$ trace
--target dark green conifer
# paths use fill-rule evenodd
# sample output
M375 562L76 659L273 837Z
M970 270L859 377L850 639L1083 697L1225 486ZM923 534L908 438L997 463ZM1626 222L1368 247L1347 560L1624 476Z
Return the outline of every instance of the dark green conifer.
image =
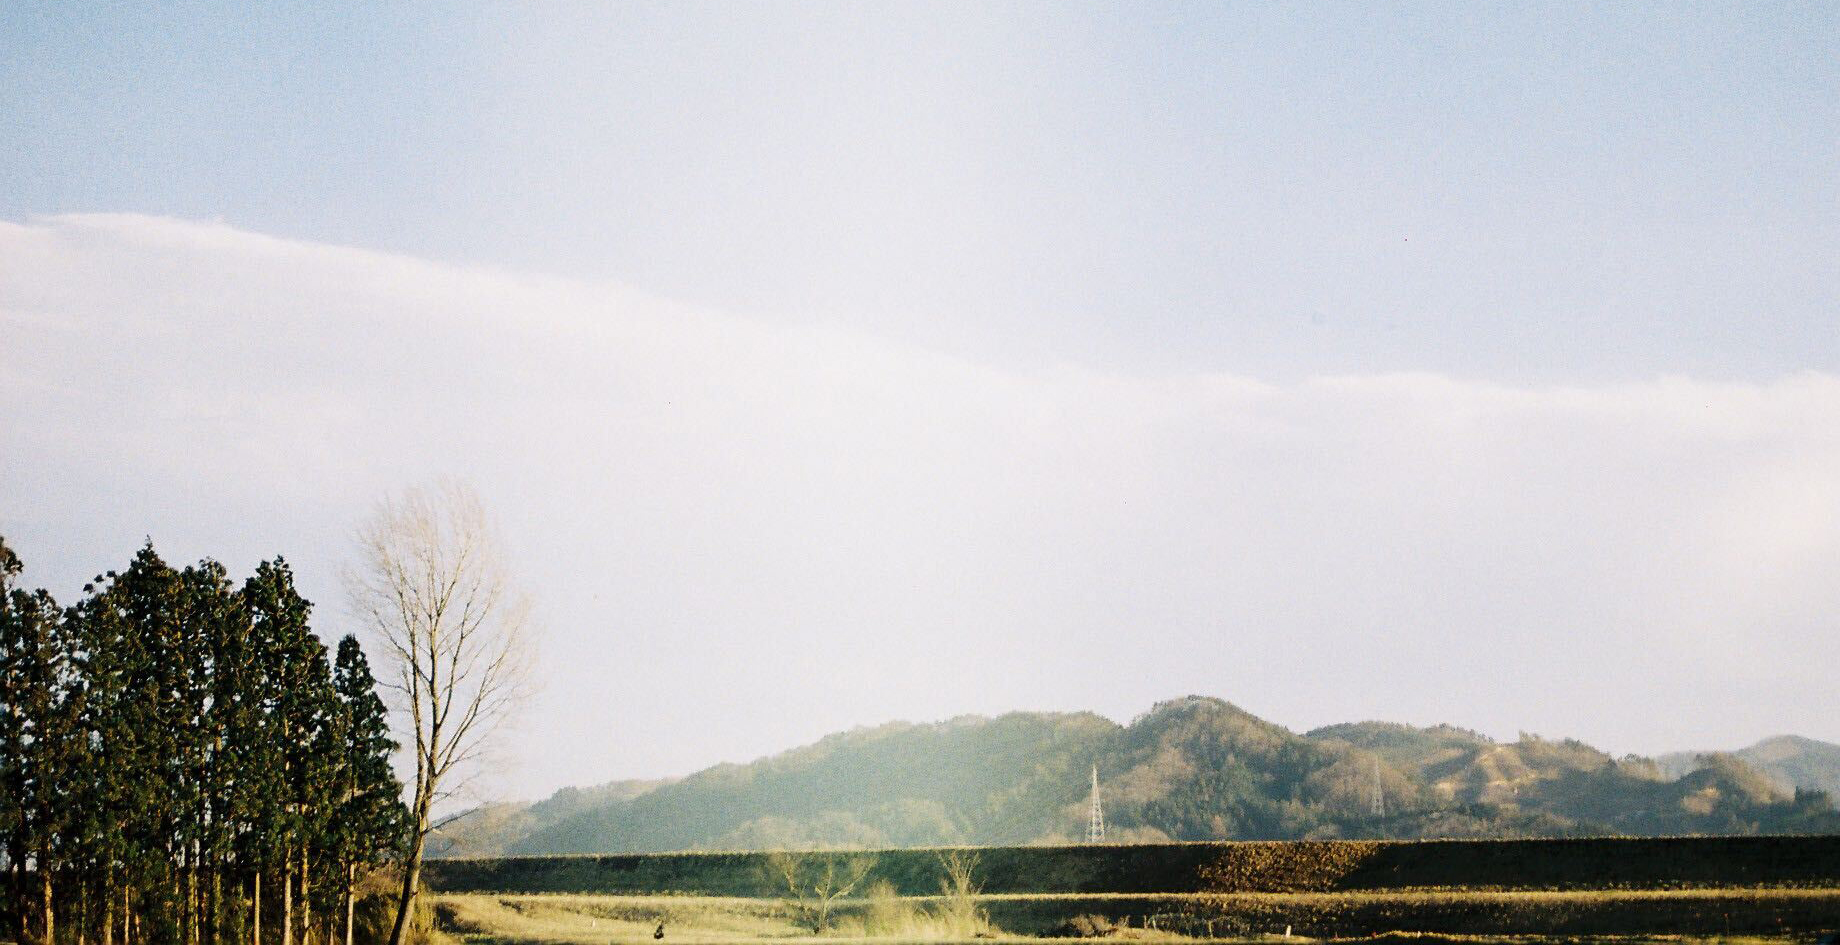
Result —
M29 592L15 586L23 567L18 557L0 542L0 789L7 797L0 833L10 872L9 918L19 942L52 942L56 934L56 891L68 872L62 868L72 840L66 826L71 810L62 793L81 767L77 721L78 694L64 622L54 600L44 589Z
M266 942L330 940L348 921L340 909L359 870L383 860L401 829L400 789L389 770L390 742L370 673L354 641L347 640L335 675L325 647L309 626L310 605L298 594L285 561L265 562L239 590L214 560L176 571L146 544L123 571L98 576L76 606L62 612L47 593L19 590L19 558L0 540L0 855L6 867L0 910L4 932L23 943L123 945L255 945L264 922L258 894L265 876L271 880Z
M353 945L352 923L356 880L362 870L391 858L405 833L407 813L402 803L402 788L389 763L398 745L390 736L385 708L376 691L376 683L359 641L349 634L339 641L334 670L334 687L338 700L335 730L337 751L338 799L330 837L339 869L344 945Z

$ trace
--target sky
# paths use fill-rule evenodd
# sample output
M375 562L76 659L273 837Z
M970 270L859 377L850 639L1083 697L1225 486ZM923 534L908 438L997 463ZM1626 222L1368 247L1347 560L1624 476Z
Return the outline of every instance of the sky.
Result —
M1097 711L1123 721L1175 695L1215 694L1293 729L1366 718L1578 737L1618 753L1733 746L1787 731L1840 742L1825 700L1840 654L1840 61L1840 9L1827 4L402 5L13 5L0 15L0 529L40 583L66 600L149 538L170 561L217 557L236 572L287 555L330 637L356 628L339 590L356 529L382 494L445 474L471 480L494 515L541 618L541 682L486 789L506 797L756 758L849 726L1023 709Z

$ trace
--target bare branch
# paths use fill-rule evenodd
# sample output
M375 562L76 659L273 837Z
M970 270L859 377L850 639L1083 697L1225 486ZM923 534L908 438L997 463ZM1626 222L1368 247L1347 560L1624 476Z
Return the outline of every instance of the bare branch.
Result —
M498 540L477 496L463 484L445 479L429 489L411 488L381 501L358 535L359 566L346 576L352 612L366 622L394 670L388 690L417 761L412 799L413 829L404 895L392 941L400 945L402 924L413 899L413 883L428 834L435 828L432 809L456 784L470 781L472 766L490 738L520 702L529 683L526 634L530 611L528 599L516 589L498 553Z

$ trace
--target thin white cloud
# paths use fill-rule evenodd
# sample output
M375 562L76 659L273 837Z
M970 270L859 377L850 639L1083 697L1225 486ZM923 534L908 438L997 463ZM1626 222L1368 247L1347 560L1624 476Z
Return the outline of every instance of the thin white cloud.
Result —
M210 553L241 569L274 552L289 554L320 603L323 630L342 630L335 576L351 528L380 491L446 471L473 478L502 518L549 623L545 693L530 713L515 793L752 756L849 724L1021 707L1092 708L1125 717L1159 697L1216 693L1293 727L1372 716L1577 735L1618 750L1732 744L1783 729L1840 739L1819 697L1840 664L1832 648L1840 589L1840 378L1811 372L1753 384L1666 378L1599 387L1522 388L1422 374L1323 377L1280 385L1228 374L1143 377L1072 365L1047 370L978 363L853 335L696 310L622 289L274 239L219 225L112 214L0 223L0 525L41 581L68 595L88 575L123 562L145 534L177 560Z

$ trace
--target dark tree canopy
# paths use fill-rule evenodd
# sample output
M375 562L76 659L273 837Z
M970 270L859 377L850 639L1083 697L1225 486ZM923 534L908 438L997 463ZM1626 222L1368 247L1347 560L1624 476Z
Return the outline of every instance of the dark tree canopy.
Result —
M394 748L368 666L354 638L342 640L336 664L310 625L311 605L298 594L285 561L264 562L239 588L215 560L176 570L145 544L122 571L97 576L74 606L61 610L47 592L20 590L21 559L0 539L0 861L5 866L4 933L22 943L193 945L325 944L350 933L353 887L362 873L390 859L402 833L401 787L389 767Z

